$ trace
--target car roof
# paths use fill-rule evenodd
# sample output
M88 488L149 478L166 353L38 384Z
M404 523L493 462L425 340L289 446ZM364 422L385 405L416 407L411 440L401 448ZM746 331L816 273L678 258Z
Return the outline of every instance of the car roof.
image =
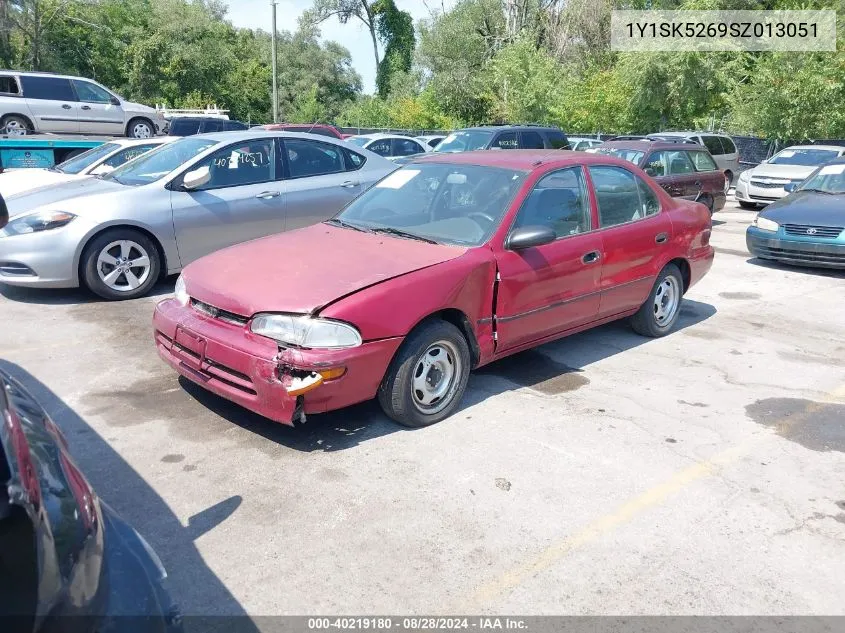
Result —
M730 135L718 132L700 131L666 131L664 132L658 132L647 135L650 136L671 136L684 137L700 135L704 135L726 137L730 138Z
M485 125L468 127L455 130L456 132L469 131L488 131L492 132L504 130L542 130L546 131L551 130L563 132L558 127L552 126L521 124L505 124L501 125Z
M829 145L823 145L819 144L815 145L811 144L805 145L794 145L781 149L778 153L785 150L796 150L800 149L803 150L810 149L833 150L841 152L845 151L845 146Z
M683 144L667 141L635 140L623 141L607 141L602 145L611 148L636 150L646 152L650 150L656 149L660 150L665 149L695 151L705 150L703 146L696 144Z
M173 141L184 137L174 136L161 136L143 139L129 138L117 138L107 141L107 143L113 143L122 146L132 146L153 143L164 143Z
M568 140L573 141L579 142L582 141L590 141L603 142L599 139L587 137L573 136L572 136L568 136Z
M353 135L352 139L353 138L362 138L376 140L381 139L404 138L410 138L412 139L416 137L412 137L400 134L380 133L371 133L369 134L361 134Z
M206 133L194 135L185 138L205 138L218 142L235 142L239 140L249 140L272 137L287 138L305 138L322 142L334 143L343 146L348 146L342 139L303 132L278 131L254 128L247 130L238 130Z
M546 150L482 150L453 153L441 152L432 152L414 161L414 163L431 162L457 164L464 164L504 168L529 172L543 165L553 164L562 166L600 163L632 166L628 161L609 156L598 154L590 154L567 150Z

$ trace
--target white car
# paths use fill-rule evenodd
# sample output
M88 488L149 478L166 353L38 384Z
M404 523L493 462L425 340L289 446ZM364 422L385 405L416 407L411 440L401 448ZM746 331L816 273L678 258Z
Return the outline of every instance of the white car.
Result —
M46 73L0 70L0 129L7 134L50 133L114 135L135 138L150 138L162 131L165 124L164 116L156 109L128 101L96 82L84 78Z
M77 155L52 168L46 169L38 168L5 170L0 176L0 194L6 198L28 192L41 187L65 183L91 175L103 175L156 147L176 139L176 137L160 137L151 139L116 139Z
M346 141L389 159L425 153L432 150L430 146L411 137L399 135L377 133L351 136Z
M426 145L433 150L439 143L445 139L447 135L443 134L437 134L435 135L427 135L419 136L415 137L417 140Z
M768 204L786 196L789 192L783 188L787 185L792 184L797 185L804 181L816 168L845 154L845 147L825 145L799 145L786 148L755 167L742 172L736 184L735 195L740 207L749 209Z

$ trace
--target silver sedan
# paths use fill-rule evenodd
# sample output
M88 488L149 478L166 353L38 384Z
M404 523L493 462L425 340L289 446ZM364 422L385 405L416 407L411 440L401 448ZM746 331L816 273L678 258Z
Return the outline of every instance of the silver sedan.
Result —
M211 252L252 239L317 223L335 215L344 205L393 170L397 165L367 150L321 136L260 130L191 136L160 147L103 176L91 177L6 199L11 220L0 232L0 283L19 286L64 288L83 285L105 299L127 299L145 295L162 276L178 273L188 263Z

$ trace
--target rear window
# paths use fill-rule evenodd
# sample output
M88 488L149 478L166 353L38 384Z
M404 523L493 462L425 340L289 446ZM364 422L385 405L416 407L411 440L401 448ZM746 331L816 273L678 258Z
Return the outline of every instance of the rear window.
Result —
M21 78L23 85L24 98L31 99L48 100L69 101L76 102L77 98L69 79L52 77L32 76L23 75Z
M544 143L542 138L539 133L532 131L524 131L522 134L522 147L525 149L544 149Z
M11 76L0 76L0 93L10 95L19 95L20 93L16 77Z
M612 156L626 160L638 166L644 155L644 152L638 150L618 148L608 147L601 147L596 151L598 153Z

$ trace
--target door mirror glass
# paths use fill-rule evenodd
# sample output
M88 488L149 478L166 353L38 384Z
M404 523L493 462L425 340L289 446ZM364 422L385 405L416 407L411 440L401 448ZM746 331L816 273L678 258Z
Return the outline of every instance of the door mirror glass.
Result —
M119 106L121 105L121 101L116 97L112 96L110 99L110 102L112 105Z
M205 185L210 181L211 177L210 169L208 165L205 165L185 174L183 181L183 188L187 190L195 190Z
M784 185L783 190L789 193L790 193L796 190L797 186L797 184L791 182Z
M544 226L527 226L515 229L510 235L508 242L508 249L517 251L540 246L554 242L557 238L556 232L551 228Z

